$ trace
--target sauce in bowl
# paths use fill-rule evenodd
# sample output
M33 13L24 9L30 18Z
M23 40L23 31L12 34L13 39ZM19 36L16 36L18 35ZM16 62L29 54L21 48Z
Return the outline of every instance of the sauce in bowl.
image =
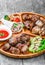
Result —
M3 41L9 39L12 35L12 31L9 29L10 28L4 25L0 25L0 41Z
M0 39L5 38L10 34L5 30L0 30Z

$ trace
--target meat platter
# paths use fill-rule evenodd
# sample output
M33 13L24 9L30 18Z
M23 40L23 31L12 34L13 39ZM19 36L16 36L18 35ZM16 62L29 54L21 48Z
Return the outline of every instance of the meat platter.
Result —
M44 16L40 14L29 12L23 12L19 13L15 13L10 15L5 15L4 18L1 19L0 22L1 20L0 25L2 24L6 26L11 30L12 34L10 37L11 38L5 39L7 40L0 41L0 53L13 58L30 58L38 56L45 53L45 16ZM5 36L4 35L3 33L0 33L0 37L1 39Z

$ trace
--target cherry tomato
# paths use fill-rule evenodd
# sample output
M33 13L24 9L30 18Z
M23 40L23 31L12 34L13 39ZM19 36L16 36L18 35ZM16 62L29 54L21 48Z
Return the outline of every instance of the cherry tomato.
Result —
M13 21L18 22L20 22L20 19L18 18L14 18Z
M11 20L15 22L20 22L20 20L17 16L17 18L12 18Z

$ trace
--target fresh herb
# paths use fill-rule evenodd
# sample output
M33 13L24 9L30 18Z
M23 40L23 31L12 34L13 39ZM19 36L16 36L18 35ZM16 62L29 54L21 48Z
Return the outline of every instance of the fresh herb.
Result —
M0 33L0 37L3 36L5 35L2 33Z
M39 47L37 51L40 51L45 49L45 40L44 38L41 42L41 46Z
M19 24L15 23L13 24L14 28L18 26L18 25Z
M44 38L41 42L41 44L45 44L45 40Z
M7 15L5 15L4 18L6 20L10 20L9 16Z

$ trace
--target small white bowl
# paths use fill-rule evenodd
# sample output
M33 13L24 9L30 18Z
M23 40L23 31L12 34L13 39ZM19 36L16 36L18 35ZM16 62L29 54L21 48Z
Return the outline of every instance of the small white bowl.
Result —
M8 32L9 34L6 38L0 39L0 41L3 41L9 39L12 35L12 31L6 26L1 24L0 26L0 30L4 30Z

